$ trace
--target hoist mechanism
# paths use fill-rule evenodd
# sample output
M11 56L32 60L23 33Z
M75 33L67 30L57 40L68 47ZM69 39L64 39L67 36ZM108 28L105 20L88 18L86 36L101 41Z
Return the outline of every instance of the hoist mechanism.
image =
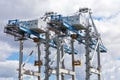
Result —
M41 60L40 61L36 60L35 59L34 66L41 66L43 64Z
M72 62L72 66L81 66L82 64L81 60L75 60Z
M77 39L77 35L75 34L71 34L71 38L73 39Z
M33 38L32 38L35 43L41 42L40 41L40 39L36 37L35 37Z

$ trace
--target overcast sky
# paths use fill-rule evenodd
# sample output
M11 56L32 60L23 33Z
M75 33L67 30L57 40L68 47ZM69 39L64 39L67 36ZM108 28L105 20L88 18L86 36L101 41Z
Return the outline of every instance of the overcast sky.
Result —
M68 15L74 13L81 7L88 7L92 9L93 15L96 19L94 20L98 30L100 32L103 42L107 48L108 50L109 51L105 54L101 54L102 64L102 72L104 80L120 80L119 74L120 74L120 31L120 0L77 0L0 0L0 43L0 80L17 80L17 74L16 70L18 67L18 61L13 59L15 58L13 56L19 52L19 46L18 42L15 42L13 38L13 37L7 35L3 33L4 31L4 27L9 19L17 19L24 20L33 19L37 19L44 15L45 12L52 11L66 15ZM82 71L77 72L77 75L80 75L78 74L85 76L80 72L83 72L82 67L79 69ZM32 47L33 44L27 44L30 42L26 42L26 47ZM78 77L76 78L83 79L79 77Z

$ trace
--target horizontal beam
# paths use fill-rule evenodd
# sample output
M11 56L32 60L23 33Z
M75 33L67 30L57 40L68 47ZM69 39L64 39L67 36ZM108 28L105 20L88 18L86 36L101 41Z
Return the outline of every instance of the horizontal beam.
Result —
M99 74L102 73L98 70L94 68L90 68L90 71L95 74Z
M22 74L30 75L35 76L40 76L40 73L29 70L22 69ZM17 71L19 70L18 68Z
M60 69L60 73L71 75L75 75L75 71L74 73L73 71L64 69ZM50 73L55 74L56 74L56 70L50 70Z

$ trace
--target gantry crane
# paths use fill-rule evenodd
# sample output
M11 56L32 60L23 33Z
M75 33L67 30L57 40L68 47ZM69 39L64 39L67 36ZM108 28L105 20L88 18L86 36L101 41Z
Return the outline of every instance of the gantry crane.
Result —
M42 30L38 28L34 28L34 27L38 25L38 23L37 25L38 20L26 21L13 20L9 20L9 21L6 27L5 26L5 30L4 32L8 34L13 35L15 38L15 40L20 41L20 51L19 66L19 80L20 80L24 79L22 78L23 74L31 75L36 76L38 76L38 80L40 76L39 77L40 72L36 73L38 72L35 72L27 70L23 70L23 68L25 64L23 62L23 41L29 38L34 40L34 42L37 42L38 48L38 56L40 56L39 41L45 44L46 48L45 53L46 51L45 60L46 63L45 64L46 69L45 69L46 71L45 72L46 74L45 79L48 79L49 69L49 56L47 55L50 55L49 48L50 47L56 48L56 50L59 46L57 47L55 39L53 39L49 40L49 32L47 31ZM70 48L65 44L64 43L63 48L64 52L67 53L71 54L72 52L71 48ZM34 63L36 63L35 65L41 66L40 63L41 65L41 61L37 61ZM30 54L29 55L30 57L33 52L32 50ZM32 39L31 35L34 35L35 37L35 38L33 37ZM77 50L73 53L77 54ZM37 59L40 60L40 57ZM29 27L33 27L33 28L29 28ZM46 34L43 34L44 33Z
M86 8L81 8L83 9L79 9L78 13L74 15L70 16L64 17L61 15L55 15L57 14L51 15L51 22L48 24L52 25L50 26L57 29L58 30L62 30L64 32L68 30L73 32L76 34L68 34L74 37L73 38L80 42L81 43L85 44L86 48L85 46L86 50L86 80L89 80L90 78L91 73L96 73L98 76L98 80L102 80L100 78L101 71L100 73L101 69L100 56L100 52L102 53L107 51L107 50L104 46L101 40L100 35L97 30L91 15L91 13L90 9ZM93 66L91 64L93 60L94 57L93 57L95 54L96 51L97 53L98 65L97 69L93 68ZM91 50L94 50L93 54L91 57ZM85 19L84 21L80 21L82 20L81 17L84 17ZM60 27L56 27L57 24ZM61 25L63 26L60 26ZM85 32L82 32L83 31Z
M45 65L44 63L45 69L45 76L44 80L49 80L49 78L51 74L55 74L57 78L56 79L56 80L60 80L60 79L64 80L65 79L64 76L66 74L72 75L72 80L75 80L75 66L79 65L82 63L79 61L75 61L74 54L78 55L78 51L74 49L74 42L77 41L80 43L85 45L86 67L86 76L85 80L90 80L90 76L93 72L94 73L98 75L98 80L101 80L101 72L100 53L108 52L107 51L107 50L103 44L99 34L97 30L91 15L91 10L88 8L80 8L78 12L76 14L69 16L64 16L60 14L57 14L53 12L49 12L44 15L45 16L40 19L24 21L14 20L9 20L8 23L5 27L5 28L4 32L11 35L15 37L15 40L20 41L20 49L19 66L19 70L18 68L19 74L19 80L23 80L23 74L38 76L38 80L42 79L40 77L41 71L40 69L43 63L42 62L40 57L42 54L40 50L40 45L42 42L45 46ZM35 66L38 66L38 72L36 72L28 70L24 70L23 68L25 64L25 61L23 64L23 41L28 39L33 39L36 44L37 42L38 52L38 61L35 61ZM64 61L65 57L65 53L67 53L71 55L72 59L72 70L69 70L65 69ZM57 60L56 68L54 70L51 66L55 61L50 60L49 54L50 55L51 53L49 47L55 48L57 51L56 57L55 57ZM71 39L71 44L70 46L64 43L64 40L66 37L70 37ZM93 65L93 61L95 57L96 53L97 55L97 67L96 69ZM51 31L55 33L50 39L52 33L49 32ZM32 50L28 57L32 55L33 51Z

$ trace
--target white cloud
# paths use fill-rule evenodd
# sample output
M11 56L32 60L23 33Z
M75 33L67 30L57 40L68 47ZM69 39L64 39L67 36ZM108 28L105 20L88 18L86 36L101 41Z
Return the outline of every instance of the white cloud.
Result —
M17 69L20 68L18 66L18 64L19 66L18 61L13 60L15 61L11 60L7 60L0 62L0 80L17 80L18 78L18 73ZM36 71L38 69L32 65L34 64L29 63L25 65L27 66L23 67L25 68L23 69L30 70ZM34 80L32 79L38 80L36 78L38 77L33 77L35 76L31 77L27 75L25 75L23 76L25 80L29 79L30 80Z
M0 49L1 52L0 53L1 57L0 55L0 61L3 60L4 60L10 56L11 54L12 53L18 51L16 49L4 42L0 41L1 46Z
M95 22L99 31L101 34L102 40L103 38L103 43L105 43L105 44L108 49L108 54L109 54L113 56L113 58L119 58L120 54L119 53L120 51L119 50L120 44L119 46L120 42L120 36L119 38L120 33L119 28L120 30L119 24L120 26L119 20L120 14L117 14L116 16L110 19L105 18L105 19L99 21L95 20Z
M2 79L7 78L5 79L9 80L7 79L14 80L16 79L17 75L17 71L16 70L18 67L18 61L2 61L4 62L0 62L0 79ZM15 79L14 79L14 78L15 78Z
M105 80L109 80L107 79L112 80L119 80L120 69L119 71L120 66L119 63L120 65L120 60L113 59L111 55L109 54L102 54L102 59L103 57L102 62L102 75L104 79ZM107 59L106 60L106 58L107 58Z
M120 2L119 0L115 0L107 1L102 0L98 2L99 1L95 0L95 2L93 6L92 7L94 10L96 16L107 17L109 17L114 14L118 12L119 10L120 4L119 6Z

